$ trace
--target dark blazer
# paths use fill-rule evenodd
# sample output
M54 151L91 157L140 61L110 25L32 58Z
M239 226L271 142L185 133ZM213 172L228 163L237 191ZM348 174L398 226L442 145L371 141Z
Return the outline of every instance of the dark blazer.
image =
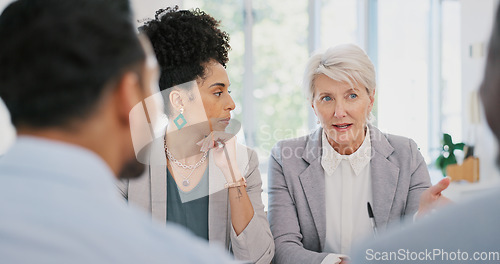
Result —
M325 187L324 171L321 165L322 145L322 128L307 136L278 142L272 150L269 167L269 212L268 216L275 243L275 263L320 263L329 253L321 253L325 243L326 229ZM426 164L414 141L403 137L381 133L377 128L370 125L370 135L372 151L372 157L370 162L373 196L373 208L376 225L380 230L384 230L389 224L398 222L406 215L412 216L418 209L420 194L430 186L430 179Z

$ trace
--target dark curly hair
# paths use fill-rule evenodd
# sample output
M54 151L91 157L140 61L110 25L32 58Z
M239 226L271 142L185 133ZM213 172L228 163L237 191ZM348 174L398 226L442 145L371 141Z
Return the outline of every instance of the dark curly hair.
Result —
M228 60L228 51L230 50L229 39L229 35L225 32L219 29L220 23L212 17L199 9L189 10L180 10L176 7L157 10L154 19L146 22L145 25L140 27L139 31L144 33L149 37L161 69L159 85L161 92L171 87L195 80L199 78L203 79L206 73L205 68L206 64L213 59L225 67Z

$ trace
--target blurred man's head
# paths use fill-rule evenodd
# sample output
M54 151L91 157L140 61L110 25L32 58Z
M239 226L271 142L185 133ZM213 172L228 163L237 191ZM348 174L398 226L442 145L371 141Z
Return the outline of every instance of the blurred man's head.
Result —
M127 0L20 0L12 3L5 9L0 17L0 94L10 113L12 122L20 135L35 135L72 142L91 149L103 158L117 175L132 161L133 155L128 116L130 109L151 93L147 72L156 69L149 69L145 61L145 51L135 32L130 6Z
M497 140L497 143L500 143L500 69L500 8L497 12L490 41L484 78L480 90L481 99L484 105L485 114L489 125ZM500 154L497 158L497 165L500 166ZM498 149L500 150L500 145Z

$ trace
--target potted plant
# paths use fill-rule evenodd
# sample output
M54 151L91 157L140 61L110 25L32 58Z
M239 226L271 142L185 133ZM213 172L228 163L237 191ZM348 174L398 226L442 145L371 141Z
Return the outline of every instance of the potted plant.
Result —
M453 143L451 135L445 133L444 135L443 133L442 150L440 155L437 159L436 162L436 167L440 169L444 177L445 176L447 175L446 170L447 166L453 164L457 164L456 155L455 157L454 151L457 150L462 150L463 152L465 144L463 143Z

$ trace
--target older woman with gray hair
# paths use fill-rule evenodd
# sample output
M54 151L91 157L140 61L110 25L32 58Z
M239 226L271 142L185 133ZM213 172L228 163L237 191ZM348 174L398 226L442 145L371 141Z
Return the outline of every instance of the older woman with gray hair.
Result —
M330 48L325 52L314 55L309 59L305 73L304 80L310 103L321 127L307 136L278 142L272 150L269 168L269 219L275 242L275 263L340 263L346 259L353 243L382 230L408 216L424 213L441 201L446 200L440 193L449 185L449 178L432 187L426 164L415 142L408 138L383 133L369 122L375 98L376 78L374 66L364 51L355 45L348 44Z

